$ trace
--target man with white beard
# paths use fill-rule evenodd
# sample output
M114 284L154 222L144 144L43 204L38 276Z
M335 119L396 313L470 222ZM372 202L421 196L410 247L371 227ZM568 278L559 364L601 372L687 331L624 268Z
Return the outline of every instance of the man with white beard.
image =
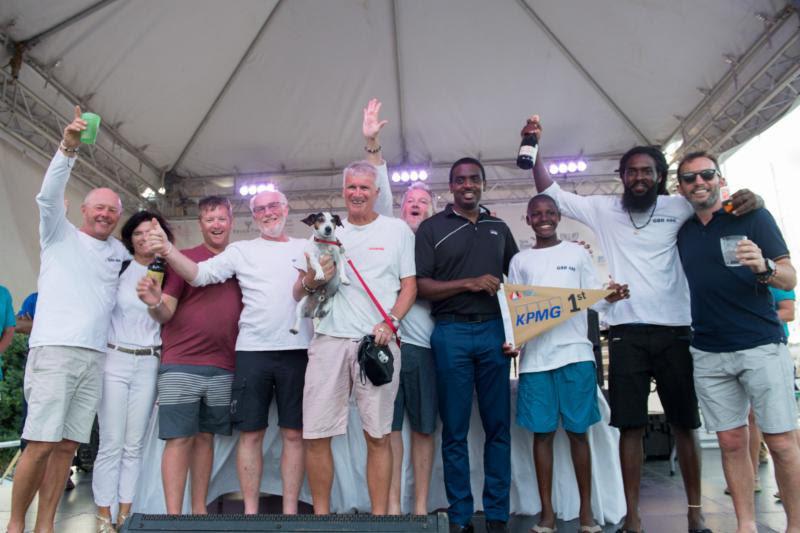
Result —
M302 435L302 403L306 366L308 361L307 348L313 332L310 319L304 320L297 335L290 334L295 318L295 307L304 294L310 293L333 277L334 265L329 255L319 259L325 275L325 280L317 280L304 255L305 240L289 238L284 231L289 209L286 197L279 191L265 191L253 197L250 203L252 215L261 232L260 238L232 243L221 254L202 262L196 263L171 247L160 227L152 231L149 240L155 252L164 255L169 265L193 287L223 282L235 275L241 288L243 304L236 347L236 363L231 402L231 413L234 427L240 431L237 453L237 468L244 500L245 514L258 514L263 465L262 444L268 421L269 406L274 395L278 408L278 422L282 437L281 475L283 486L283 514L296 514L298 498L304 475L304 453Z

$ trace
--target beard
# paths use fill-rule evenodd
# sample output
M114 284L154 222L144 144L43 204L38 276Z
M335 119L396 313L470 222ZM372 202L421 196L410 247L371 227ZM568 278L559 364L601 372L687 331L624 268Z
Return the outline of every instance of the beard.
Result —
M658 194L658 187L655 183L645 194L639 195L634 194L628 186L625 187L622 197L622 205L624 209L633 212L644 212L651 208L657 200Z
M280 237L283 233L286 222L286 218L282 218L272 225L268 227L266 224L262 224L260 228L262 235L266 237L272 238L276 238Z

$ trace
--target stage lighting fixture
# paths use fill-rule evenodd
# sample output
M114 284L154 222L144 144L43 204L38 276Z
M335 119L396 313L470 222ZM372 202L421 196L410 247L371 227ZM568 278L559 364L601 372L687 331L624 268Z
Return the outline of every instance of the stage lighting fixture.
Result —
M552 163L549 165L549 169L548 169L550 174L556 174L559 172L559 168L558 164L554 163Z
M567 164L567 166L568 172L573 173L577 171L577 163L573 161L569 161Z
M422 182L423 181L427 180L428 176L428 174L425 170L421 170L420 172L419 170L419 178Z
M391 178L393 182L397 183L401 181L401 177L399 172L395 171L392 175L392 178Z
M416 170L412 170L409 174L411 182L412 181L417 181L419 178L418 172Z
M402 171L401 176L401 180L404 182L408 182L410 179L410 175L408 171Z
M266 184L260 184L258 185L257 186L257 193L259 193L259 194L268 190Z
M250 184L248 188L248 194L251 195L255 195L258 191L257 185L253 184Z
M559 173L563 174L567 172L568 168L567 164L563 162L562 162L558 164Z
M579 172L583 172L587 170L588 166L586 162L583 160L579 160L577 163L577 169Z
M247 196L248 194L248 187L247 185L243 185L239 188L239 192L241 196Z
M585 172L588 168L586 161L582 159L572 160L557 162L553 162L549 164L548 169L551 175L562 174L572 174L581 172Z

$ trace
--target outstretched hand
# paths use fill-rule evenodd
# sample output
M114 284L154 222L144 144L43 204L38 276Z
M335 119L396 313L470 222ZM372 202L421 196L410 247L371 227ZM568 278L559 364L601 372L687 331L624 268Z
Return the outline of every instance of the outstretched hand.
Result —
M377 98L372 98L363 111L363 118L362 131L365 138L373 140L377 138L381 130L388 122L388 120L379 120L379 114L382 104Z
M63 135L63 143L67 148L72 149L77 148L81 143L80 139L81 133L87 126L87 122L81 118L82 113L80 106L76 105L74 109L74 116L72 122L65 127Z
M172 246L168 239L168 237L156 218L151 219L151 227L148 233L147 240L147 244L151 252L164 256L167 256Z

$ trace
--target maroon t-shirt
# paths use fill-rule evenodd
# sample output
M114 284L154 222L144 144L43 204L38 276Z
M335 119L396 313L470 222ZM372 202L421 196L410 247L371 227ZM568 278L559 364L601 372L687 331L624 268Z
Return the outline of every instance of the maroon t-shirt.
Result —
M178 299L177 308L171 319L163 325L161 336L162 340L162 364L175 364L205 366L212 366L233 371L235 366L235 345L238 334L238 324L240 313L243 307L241 290L235 277L220 284L214 284L203 287L193 287L182 279L178 274L168 267L163 293ZM191 249L182 250L183 254L197 263L215 256L203 244Z

